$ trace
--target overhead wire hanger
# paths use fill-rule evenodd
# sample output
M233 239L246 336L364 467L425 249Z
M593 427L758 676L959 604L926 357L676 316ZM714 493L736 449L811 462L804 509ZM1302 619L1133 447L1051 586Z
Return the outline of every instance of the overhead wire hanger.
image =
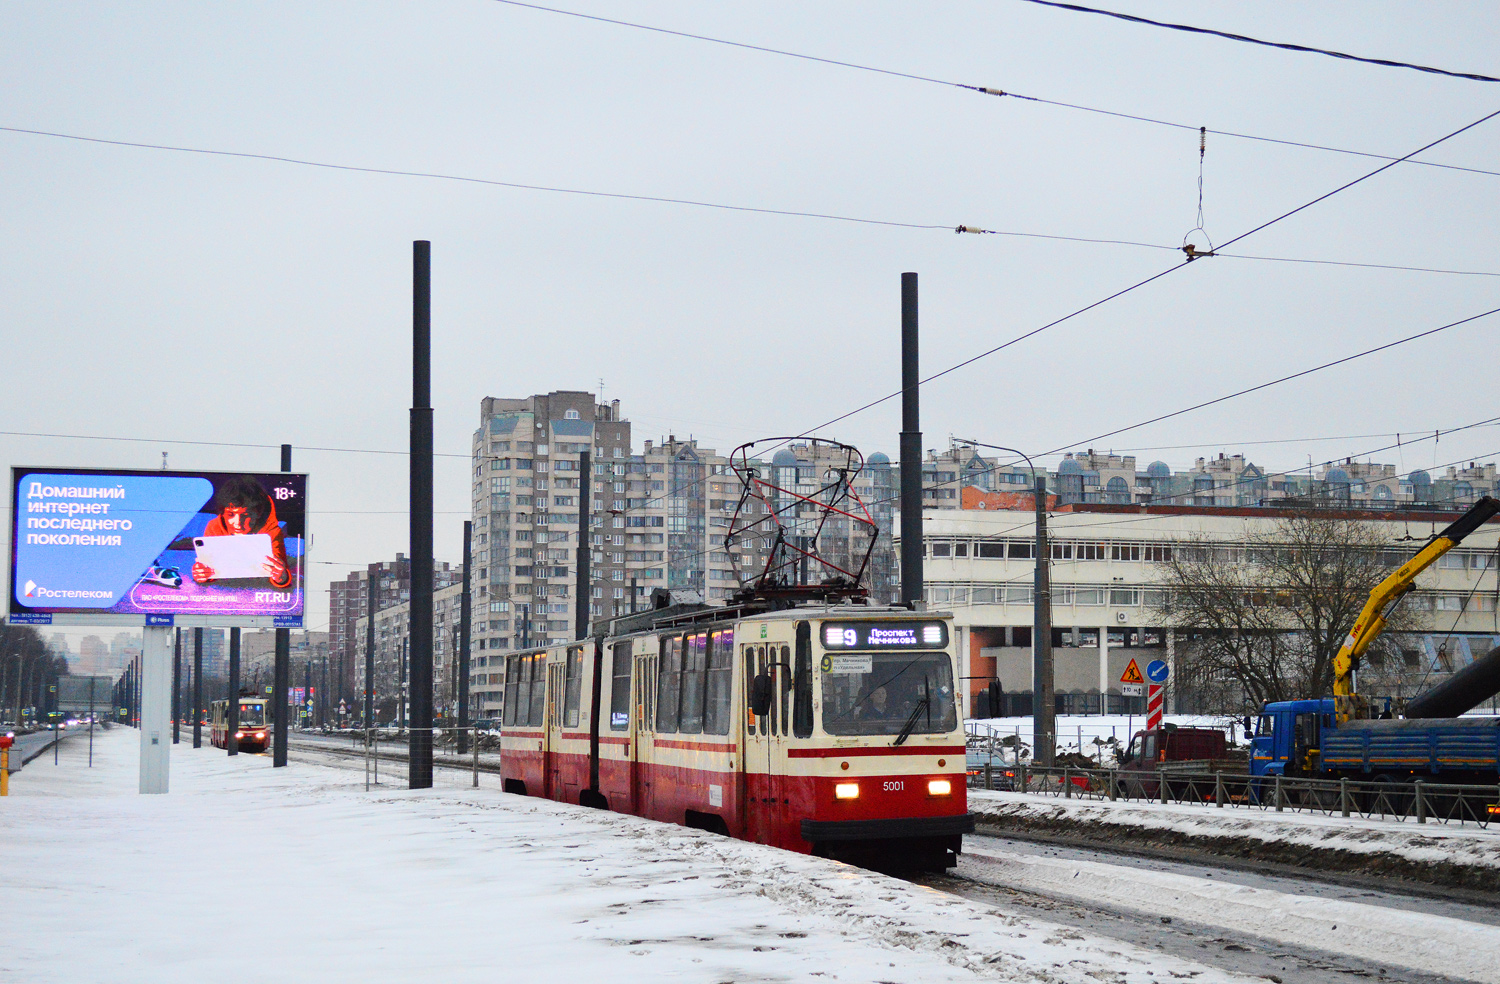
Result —
M1198 179L1198 198L1197 225L1185 234L1181 248L1186 256L1186 261L1190 262L1200 257L1216 255L1213 244L1204 227L1203 196L1204 172L1204 161L1206 149L1206 126L1200 126L1200 163ZM1206 251L1190 240L1194 233L1200 233L1207 246Z

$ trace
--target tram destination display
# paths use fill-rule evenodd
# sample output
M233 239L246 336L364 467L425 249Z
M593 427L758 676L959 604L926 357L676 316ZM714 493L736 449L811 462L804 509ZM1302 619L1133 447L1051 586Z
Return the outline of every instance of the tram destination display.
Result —
M307 475L289 473L186 472L13 467L9 622L33 624L264 625L298 627L304 616Z
M903 650L944 649L948 644L948 628L945 622L937 620L907 621L824 621L822 628L823 647L828 650Z

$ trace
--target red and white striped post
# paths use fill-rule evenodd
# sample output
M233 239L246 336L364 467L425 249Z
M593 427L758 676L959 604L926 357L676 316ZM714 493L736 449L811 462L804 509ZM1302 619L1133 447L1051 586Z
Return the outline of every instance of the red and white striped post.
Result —
M1149 682L1148 697L1148 713L1147 730L1153 730L1161 727L1163 719L1164 701L1164 685L1170 673L1169 664L1161 660L1153 660L1147 665L1146 676Z

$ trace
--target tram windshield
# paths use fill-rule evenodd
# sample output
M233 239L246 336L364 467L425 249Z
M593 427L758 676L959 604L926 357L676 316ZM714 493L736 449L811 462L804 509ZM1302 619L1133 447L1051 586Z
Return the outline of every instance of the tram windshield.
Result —
M822 714L824 731L834 735L874 735L931 734L951 732L957 725L951 661L947 653L888 652L848 654L824 658L822 681Z
M239 718L238 722L241 727L252 726L260 726L265 723L264 714L264 705L260 703L242 703L239 707Z

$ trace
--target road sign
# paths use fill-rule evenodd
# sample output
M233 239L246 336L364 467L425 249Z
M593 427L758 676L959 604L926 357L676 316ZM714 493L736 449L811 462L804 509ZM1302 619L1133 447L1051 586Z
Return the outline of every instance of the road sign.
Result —
M1146 674L1153 683L1160 684L1164 683L1168 678L1170 674L1170 667L1165 661L1159 660L1153 660L1147 665Z
M1120 680L1122 684L1143 684L1145 681L1136 662L1132 657Z
M1140 697L1145 695L1145 685L1141 683L1122 683L1121 687L1122 695L1128 697Z

